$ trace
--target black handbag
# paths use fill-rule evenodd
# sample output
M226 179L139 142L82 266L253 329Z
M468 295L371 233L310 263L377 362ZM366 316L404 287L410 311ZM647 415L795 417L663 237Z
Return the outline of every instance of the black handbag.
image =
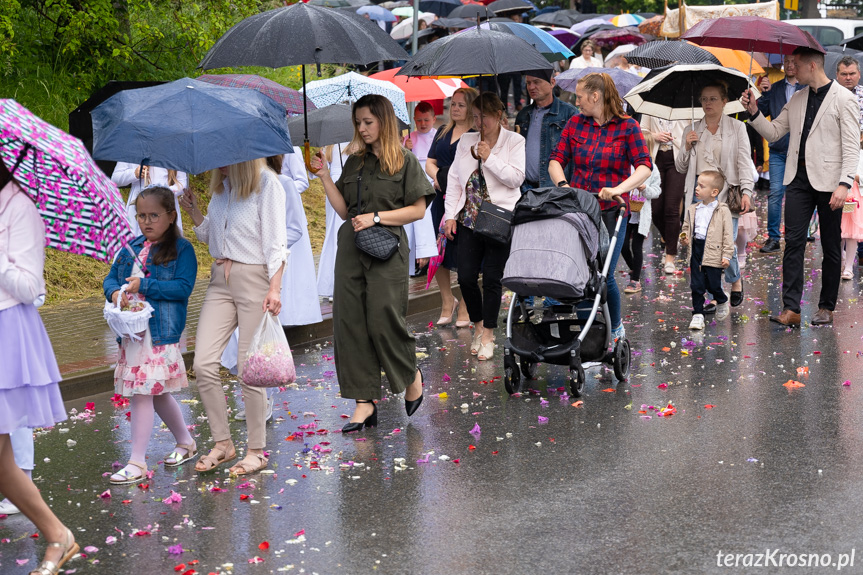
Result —
M387 260L393 256L399 249L400 239L399 235L385 227L379 225L375 225L355 233L355 244L358 249L375 258L381 260ZM362 178L360 173L357 183L357 206L358 214L362 212L361 205L361 200Z
M488 197L487 187L480 166L480 176L482 188L486 196L483 200L479 208L476 218L473 231L481 235L487 239L503 244L509 243L511 235L513 212L492 203Z

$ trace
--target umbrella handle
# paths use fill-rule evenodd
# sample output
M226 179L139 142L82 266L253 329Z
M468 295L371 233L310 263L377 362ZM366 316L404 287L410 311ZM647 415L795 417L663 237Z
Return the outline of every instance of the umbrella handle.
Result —
M310 143L307 139L303 145L303 156L306 168L311 174L315 174L320 170L312 168L310 163L311 155Z

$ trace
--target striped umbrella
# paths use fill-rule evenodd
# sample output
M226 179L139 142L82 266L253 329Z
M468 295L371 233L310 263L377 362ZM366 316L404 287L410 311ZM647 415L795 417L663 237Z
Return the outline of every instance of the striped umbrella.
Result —
M0 158L34 202L45 224L47 246L61 251L88 256L106 263L111 263L116 253L133 236L125 216L124 202L117 188L94 163L81 141L45 122L12 99L2 99L0 103Z
M200 75L196 80L225 87L253 89L271 98L284 107L288 115L299 115L303 113L303 96L299 91L291 89L266 78L257 75L239 74L210 75ZM310 109L316 109L313 104Z
M611 23L619 27L633 26L637 26L644 21L643 17L633 14L621 14L611 19Z
M334 104L348 102L355 102L361 97L368 94L377 94L385 97L392 103L397 117L407 124L411 124L407 110L404 91L390 82L366 77L354 72L349 72L332 78L307 83L305 90L306 97L319 108Z

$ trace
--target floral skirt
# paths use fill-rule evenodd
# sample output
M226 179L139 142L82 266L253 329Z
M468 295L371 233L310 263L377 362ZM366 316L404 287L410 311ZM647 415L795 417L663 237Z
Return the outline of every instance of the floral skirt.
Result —
M143 342L136 342L124 337L119 348L119 358L115 371L115 393L125 396L137 395L158 395L177 391L189 386L184 362L179 344L152 345L148 331Z

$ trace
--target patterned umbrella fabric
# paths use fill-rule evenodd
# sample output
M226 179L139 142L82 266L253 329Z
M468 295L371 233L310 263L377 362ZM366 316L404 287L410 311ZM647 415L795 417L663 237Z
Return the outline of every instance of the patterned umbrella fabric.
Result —
M303 97L300 92L284 86L266 78L256 75L232 74L214 75L200 75L196 80L225 87L244 88L253 89L271 98L284 107L288 115L299 115L303 113ZM315 109L313 104L310 109Z
M629 63L653 69L677 63L692 64L708 62L720 65L718 58L703 48L684 41L654 41L641 45L626 55Z
M385 97L392 103L397 117L406 123L410 125L410 118L406 107L405 92L391 82L366 77L354 72L350 72L331 78L308 83L305 89L306 96L319 108L343 102L355 102L361 97L368 94L377 94Z
M641 33L655 36L659 36L665 17L664 15L659 15L650 18L638 24L638 28Z
M614 17L611 21L611 23L618 27L637 26L644 21L644 17L633 14L622 14Z
M412 78L396 75L401 68L394 68L368 76L374 79L393 83L400 89L404 91L406 102L428 101L441 100L452 96L457 89L469 86L459 79L446 79Z
M46 241L48 246L61 251L88 256L106 263L111 263L116 253L132 236L125 214L124 202L117 188L97 167L80 141L37 117L13 99L0 100L0 157L35 203L46 225Z
M430 258L427 273L427 282L426 289L428 290L430 287L437 270L440 266L444 259L446 248L447 238L441 230L438 235L437 241L438 255Z
M604 30L591 35L590 38L599 46L605 48L612 48L622 44L629 44L640 45L646 43L647 39L634 28L620 28L615 30Z

